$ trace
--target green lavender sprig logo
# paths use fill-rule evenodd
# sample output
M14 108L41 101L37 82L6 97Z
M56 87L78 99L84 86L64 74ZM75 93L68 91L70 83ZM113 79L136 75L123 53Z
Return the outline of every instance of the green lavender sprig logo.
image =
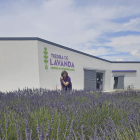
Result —
M48 55L47 57L48 54L47 49L48 48L44 47L44 57L45 61L44 59L45 65L45 69L48 69L47 62L48 64Z

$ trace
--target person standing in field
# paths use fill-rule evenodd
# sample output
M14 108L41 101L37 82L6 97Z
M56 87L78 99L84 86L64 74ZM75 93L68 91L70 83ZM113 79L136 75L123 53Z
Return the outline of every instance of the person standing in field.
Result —
M61 86L61 90L66 91L71 91L72 90L72 86L71 79L68 75L67 71L62 71L61 73L60 82Z

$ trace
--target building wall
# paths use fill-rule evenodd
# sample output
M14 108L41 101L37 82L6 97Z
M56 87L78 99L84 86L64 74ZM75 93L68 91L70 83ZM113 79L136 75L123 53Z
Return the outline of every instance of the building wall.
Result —
M84 72L83 68L97 69L106 70L106 71L104 74L104 81L103 79L104 85L103 84L104 90L107 90L111 88L111 63L94 58L89 57L78 53L74 52L52 45L39 41L38 40L38 45L39 67L40 85L41 87L51 89L56 89L56 87L55 83L57 83L59 84L58 89L60 89L60 75L62 70L52 69L50 69L50 63L51 53L66 56L68 56L69 60L69 61L74 62L75 70L76 71L68 71L68 73L71 78L73 89L83 89L84 87ZM44 57L44 47L46 47L48 52L48 67L47 71L45 68Z
M15 90L19 88L21 89L27 87L31 88L35 87L36 88L41 87L49 89L56 89L56 83L58 83L58 89L60 89L60 75L63 70L50 69L51 65L50 64L51 53L60 55L64 56L68 56L68 60L74 63L74 67L75 71L68 71L69 76L71 77L73 89L84 89L84 72L83 68L95 69L106 70L103 75L103 89L106 90L113 89L114 79L113 75L112 70L137 70L137 72L126 72L120 74L125 74L124 82L124 86L132 84L138 89L140 89L140 63L111 63L101 60L84 55L65 49L39 41L35 40L11 40L2 41L1 39L0 44L0 91L8 91ZM46 47L48 52L48 69L45 69L44 56L44 47ZM54 63L55 58L52 58ZM118 73L113 73L116 74Z
M38 50L37 41L17 41L19 40L13 41L7 40L9 41L2 41L1 39L0 44L0 91L8 91L15 90L19 88L21 89L27 87L31 88L34 87L39 87L39 77L38 54Z
M113 72L112 75L115 74L125 74L124 79L124 87L128 87L126 86L133 84L136 89L140 89L140 63L112 63L112 70L137 70L137 72ZM115 77L111 77L111 86L113 89L114 80L113 82L114 78Z

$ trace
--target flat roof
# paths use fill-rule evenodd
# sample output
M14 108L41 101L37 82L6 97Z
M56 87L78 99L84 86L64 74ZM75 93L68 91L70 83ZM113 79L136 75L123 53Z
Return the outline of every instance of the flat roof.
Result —
M1 42L2 41L4 41L15 40L13 41L19 40L23 40L21 41L26 40L37 40L45 43L59 47L67 50L81 54L87 56L97 59L111 63L140 63L140 61L111 61L98 57L85 53L80 51L69 48L62 45L60 45L56 43L50 42L52 41L47 41L47 40L36 37L0 37Z
M137 70L112 70L112 72L137 72Z

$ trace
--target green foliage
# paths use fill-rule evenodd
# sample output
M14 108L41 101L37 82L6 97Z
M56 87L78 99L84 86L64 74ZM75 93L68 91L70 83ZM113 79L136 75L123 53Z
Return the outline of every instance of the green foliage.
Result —
M77 139L88 140L92 139L94 140L98 139L115 140L131 140L140 138L140 108L139 110L140 102L140 93L130 93L106 94L95 92L91 93L83 91L76 91L71 93L62 93L54 91L41 90L37 89L35 90L27 89L29 90L18 91L11 93L7 94L1 93L0 96L0 113L1 111L0 118L0 139L5 138L5 140L27 139L26 136L26 132L25 119L29 120L28 121L29 132L31 135L31 139L36 140L34 139L40 140L41 132L43 136L42 140L62 140L69 139L73 140ZM37 132L37 124L39 127L39 135ZM43 127L43 133L41 130L41 123ZM7 124L8 126L6 130ZM20 138L17 137L20 136Z

